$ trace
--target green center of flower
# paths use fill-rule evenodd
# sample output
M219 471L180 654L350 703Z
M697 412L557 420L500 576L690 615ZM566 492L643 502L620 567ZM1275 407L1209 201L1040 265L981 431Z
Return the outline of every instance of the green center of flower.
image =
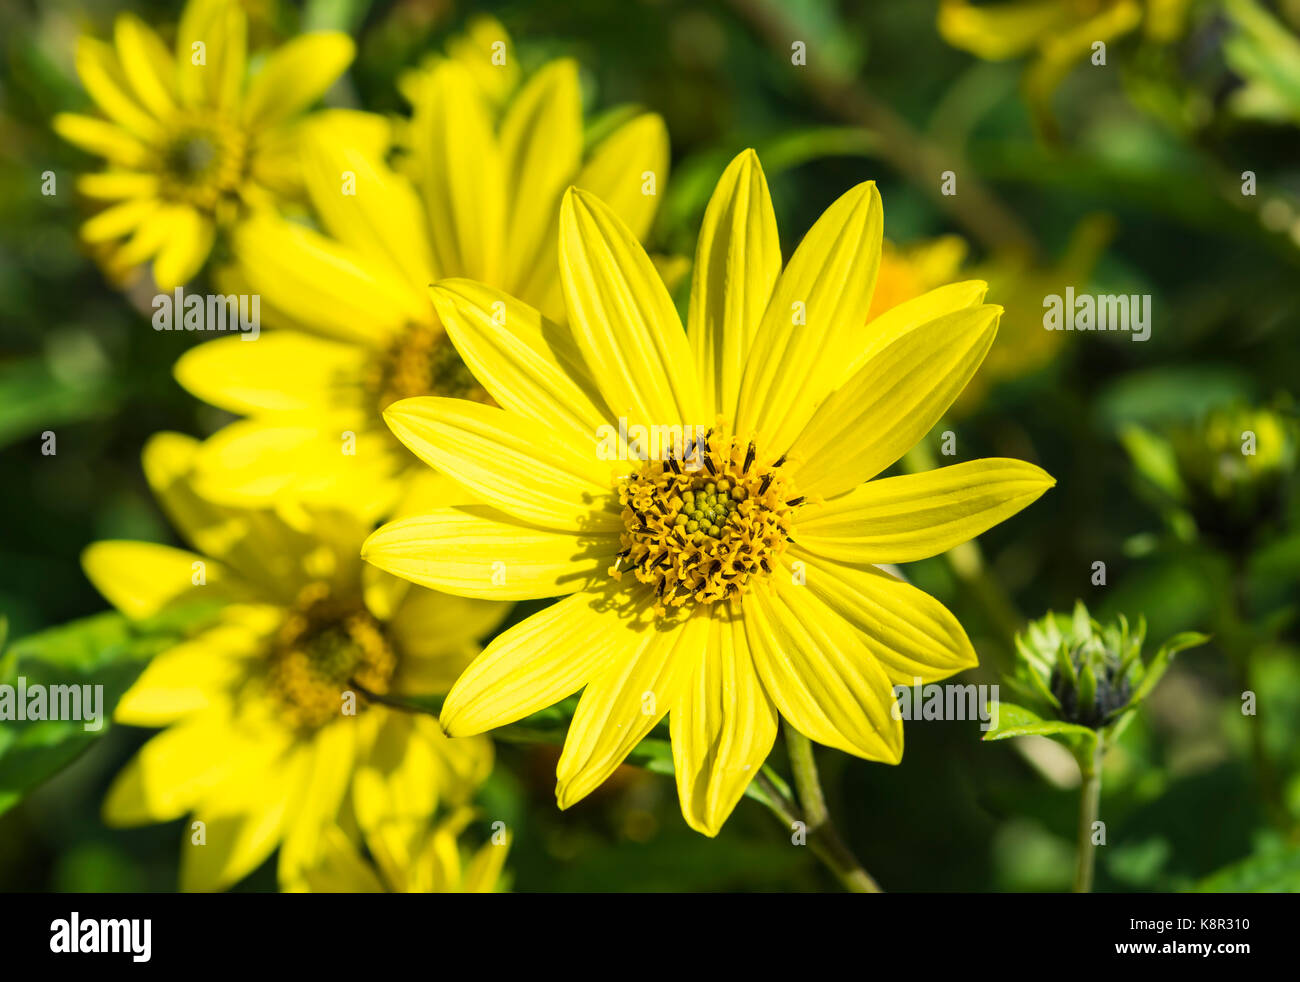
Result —
M171 200L191 205L205 211L214 211L222 199L236 194L244 178L247 164L247 140L242 130L219 117L206 118L188 118L174 128L158 151L158 167L161 195Z
M269 662L269 682L289 722L296 727L315 729L342 715L350 702L346 693L352 693L358 713L368 705L365 693L386 694L396 669L397 658L379 623L359 604L332 596L326 584L313 583L303 589L277 635Z
M373 365L371 385L380 412L396 400L419 396L441 396L467 399L479 402L489 402L490 398L464 363L441 327L421 324L411 326L399 334L386 351Z
M625 530L621 537L623 547L609 573L616 578L631 569L640 582L654 585L659 613L688 604L710 604L742 595L754 578L771 575L791 537L793 516L804 499L797 495L782 459L769 464L759 464L754 443L743 444L717 426L683 453L660 460L648 460L639 471L620 480L619 493Z

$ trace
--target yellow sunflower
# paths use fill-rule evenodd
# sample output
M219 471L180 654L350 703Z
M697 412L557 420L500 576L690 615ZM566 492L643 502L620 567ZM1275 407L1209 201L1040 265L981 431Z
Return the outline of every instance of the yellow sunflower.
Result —
M484 893L500 892L505 889L504 864L509 849L508 840L496 845L490 842L471 854L462 849L458 838L474 817L472 810L463 807L422 835L412 836L407 833L371 836L366 840L373 863L366 860L348 835L336 826L325 830L318 863L303 874L307 887L311 892L332 893Z
M758 157L749 150L730 163L709 202L697 249L687 331L644 250L614 212L589 192L572 188L563 199L558 242L568 329L497 289L459 279L438 284L433 294L446 329L496 406L445 398L415 398L391 406L384 415L396 435L422 459L465 486L482 504L434 511L389 523L368 538L362 554L372 564L418 583L474 598L565 598L500 634L462 675L444 702L441 724L453 736L485 732L583 690L558 767L557 802L567 808L602 783L666 713L685 820L705 834L716 834L772 748L779 714L807 738L868 759L897 762L902 752L902 723L893 717L893 684L940 679L977 663L975 653L957 620L932 597L876 567L940 554L1017 512L1055 483L1042 469L1013 459L972 460L926 473L873 480L927 433L969 379L993 340L1001 308L984 304L980 281L944 285L867 321L880 260L883 218L874 182L854 187L826 210L783 268L775 218Z
M53 128L66 140L108 161L106 171L80 176L77 189L105 206L82 226L82 238L91 246L113 245L110 267L137 266L152 261L154 279L163 291L183 284L200 269L209 254L218 225L234 218L246 206L271 206L300 188L293 130L303 114L347 68L354 55L353 41L341 32L319 32L298 37L271 53L252 79L246 79L246 14L235 0L190 0L181 14L174 55L156 33L130 12L116 18L113 45L87 36L77 39L76 71L104 117L60 113Z
M216 507L195 495L190 485L196 441L169 432L150 439L144 454L145 474L165 511L195 552L145 542L109 541L91 544L82 560L88 577L112 604L130 617L151 617L170 605L202 599L220 602L220 619L206 631L154 658L118 705L114 719L131 726L162 727L115 780L104 805L105 820L116 827L166 821L192 814L182 848L181 887L187 890L221 889L244 877L279 847L278 877L285 888L299 887L303 868L316 862L320 833L345 811L365 834L398 822L427 822L440 800L463 803L491 768L492 751L486 739L450 740L432 717L389 709L381 699L443 692L478 650L475 639L495 629L507 606L432 593L363 566L357 555L368 526L347 512L316 512L295 523L272 512Z
M442 277L467 277L488 283L562 318L555 247L555 225L564 188L575 183L608 199L638 238L649 232L668 165L667 131L657 114L636 114L585 149L577 64L567 59L550 62L528 80L498 117L478 75L493 71L487 38L479 56L487 67L475 74L462 57L437 61L411 90L417 101L409 127L409 177L335 134L329 121L313 127L304 142L306 184L324 232L265 216L246 223L233 236L240 282L262 298L264 322L276 328L251 345L232 335L187 351L175 368L179 382L201 399L246 417L215 434L204 447L198 477L205 493L221 500L259 503L286 491L304 500L366 499L382 514L417 465L384 427L380 413L392 402L419 394L487 399L447 339L428 296L427 285Z

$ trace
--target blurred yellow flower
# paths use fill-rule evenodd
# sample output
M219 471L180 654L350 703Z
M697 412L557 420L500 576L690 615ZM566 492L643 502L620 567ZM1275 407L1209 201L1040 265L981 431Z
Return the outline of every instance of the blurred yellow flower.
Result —
M570 189L560 212L559 251L568 329L500 290L464 280L443 281L432 291L444 324L496 406L448 398L413 398L388 407L384 418L409 449L485 503L482 507L439 510L386 524L365 542L366 560L415 582L467 596L507 599L565 597L495 638L449 692L440 718L449 734L476 734L518 719L583 690L557 769L557 803L565 809L596 789L667 714L682 814L701 833L716 834L770 753L780 715L807 738L865 758L896 763L902 752L902 722L892 714L894 683L941 679L977 663L975 653L957 620L937 600L876 567L940 554L1021 510L1055 483L1041 468L1013 459L974 460L925 473L873 480L926 434L969 380L993 341L1002 308L982 303L986 284L966 281L934 289L867 322L880 260L884 216L874 182L852 188L821 215L784 268L772 203L757 155L748 150L728 165L708 205L697 248L687 330L633 230L589 191Z
M337 826L325 830L319 862L304 873L307 890L324 893L482 893L502 892L505 888L503 869L509 847L508 843L484 845L471 855L462 850L458 838L475 815L471 809L460 809L431 829L414 835L405 829L386 829L368 837L366 843L374 863L367 861L350 838Z
M635 114L585 149L577 64L567 59L550 62L528 79L498 118L479 80L514 63L493 67L492 36L506 37L499 28L488 30L477 50L478 72L466 66L469 55L441 60L406 86L416 98L404 174L338 135L328 115L303 138L306 184L324 232L264 216L245 223L233 235L240 287L261 296L265 322L277 328L250 345L235 336L202 344L179 359L175 376L191 393L246 418L215 434L205 445L199 467L201 488L219 500L261 503L289 491L300 499L361 501L377 515L386 512L417 464L382 425L382 409L400 398L432 394L483 400L487 397L448 340L428 298L427 285L442 277L471 277L523 298L556 317L563 317L554 241L560 196L573 183L607 198L640 239L648 234L668 165L667 131L657 114Z
M152 263L154 279L163 291L183 284L200 269L211 251L217 226L235 218L244 207L270 206L301 188L293 132L303 114L347 68L355 52L351 38L338 32L321 32L298 37L271 53L257 73L246 80L246 14L234 0L189 0L180 17L174 55L152 29L130 12L117 16L113 44L87 37L78 38L75 63L82 82L103 117L63 113L55 117L53 127L64 139L107 161L106 171L80 176L76 189L104 207L82 226L82 238L92 246L112 243L111 268Z
M117 826L169 821L192 813L182 850L181 885L184 890L221 889L244 877L279 847L278 877L285 888L300 887L302 870L316 863L321 834L346 809L367 836L396 823L428 822L440 800L462 804L491 769L492 749L486 739L450 740L432 717L394 710L372 698L443 693L477 651L475 639L495 629L507 606L437 594L363 567L358 554L367 526L347 512L315 512L294 523L272 512L218 508L195 495L190 484L196 441L166 432L151 439L144 453L145 474L165 511L196 553L147 542L107 541L90 545L82 560L89 579L114 606L132 618L149 617L174 604L206 600L221 605L217 624L154 659L120 701L114 719L132 726L164 727L117 777L104 803L105 821Z
M938 15L938 30L947 42L986 60L1005 60L1032 53L1035 57L1024 79L1028 99L1040 123L1050 123L1050 98L1073 65L1091 56L1097 41L1107 44L1143 26L1146 36L1156 42L1168 42L1182 34L1188 0L1013 0L976 5L968 0L941 0Z

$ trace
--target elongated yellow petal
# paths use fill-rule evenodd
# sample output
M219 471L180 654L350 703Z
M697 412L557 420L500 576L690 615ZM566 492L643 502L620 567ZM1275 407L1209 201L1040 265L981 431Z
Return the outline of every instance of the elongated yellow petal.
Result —
M979 280L970 280L943 285L892 307L873 318L861 336L851 334L842 360L844 367L839 384L843 384L856 373L869 358L907 332L947 314L982 304L987 291L987 283Z
M115 24L115 43L120 64L137 99L154 117L165 119L175 112L177 103L175 79L175 63L158 35L133 13L118 14Z
M532 76L512 102L502 124L500 138L507 203L506 224L510 246L504 259L502 284L512 291L526 282L534 267L544 261L552 278L554 274L555 239L554 220L562 193L579 170L583 146L581 104L577 64L569 58L550 62Z
M999 60L1014 57L1033 47L1067 25L1073 15L1070 5L1054 0L1013 0L1009 2L975 5L966 0L942 0L939 11L938 30L948 43L989 60Z
M544 317L537 310L493 288L464 279L442 280L431 293L441 322L467 365L498 405L551 427L567 429L582 438L592 439L609 418L600 405L601 398L568 329Z
M644 240L651 230L661 191L667 184L669 164L669 143L666 125L660 115L648 113L633 118L617 128L593 149L574 183L606 204L628 228L637 240Z
M605 667L587 683L569 728L557 770L556 799L561 810L570 807L603 783L676 702L708 638L709 616L699 613L670 628L659 624L639 634L634 652L624 647L610 658Z
M293 312L297 322L331 336L378 346L409 323L428 323L432 309L424 295L384 265L367 261L362 255L308 229L277 218L262 216L241 224L234 232L234 248L241 274L252 289L273 308Z
M328 31L305 34L294 38L271 53L263 67L250 81L243 106L243 118L248 125L255 128L271 126L291 118L314 104L346 69L354 57L355 47L350 37L343 33Z
M416 180L426 202L435 266L439 276L462 276L490 283L498 282L501 274L506 202L503 183L501 155L493 131L492 120L482 93L465 67L454 61L443 61L434 70L411 122L411 141L417 171Z
M670 730L676 780L683 816L691 827L709 836L717 834L772 749L777 729L777 714L756 673L740 619L721 613L713 616L708 641L670 713Z
M154 140L159 132L159 121L138 101L113 48L109 44L83 35L77 41L75 61L78 75L91 96L107 116L141 140L148 142Z
M797 460L799 488L806 493L818 493L828 498L854 488L895 462L933 427L974 374L994 340L1002 307L984 305L948 314L905 333L874 354L855 375L822 404L789 449L791 460Z
M322 835L316 864L303 871L303 880L308 891L318 893L352 893L381 894L387 892L374 869L361 855L357 848L340 828L336 825L326 828Z
M158 202L151 198L129 200L112 205L86 221L81 228L81 236L86 242L93 243L107 242L130 233L139 227L145 220L158 213L160 209Z
M723 172L706 210L697 246L687 327L703 389L705 410L733 418L746 358L780 272L782 259L775 216L762 166L752 149L739 154Z
M737 431L742 434L758 434L764 447L777 454L786 448L839 380L844 339L852 332L861 332L867 319L880 260L883 226L882 204L874 182L866 182L845 193L824 212L801 243L778 280L748 354L737 405Z
M645 425L697 425L704 421L693 357L673 303L647 254L624 223L604 204L589 193L573 187L564 195L560 227L561 273L572 332L611 412L629 416L630 423Z
M269 332L250 342L243 336L223 337L191 348L180 357L173 370L178 382L197 398L236 413L321 411L347 399L361 385L366 349L350 344L318 338L292 331Z
M810 505L798 524L798 543L810 552L833 559L855 563L893 563L913 561L936 555L975 537L1029 505L1056 483L1045 471L1029 463L1014 459L986 458L919 473L874 480L821 505Z
M305 872L319 863L323 855L323 835L328 828L334 827L350 785L358 753L358 729L350 718L324 727L314 735L307 750L305 769L305 794L297 800L287 816L283 842L278 857L278 876L282 890L299 889L305 886Z
M558 596L584 589L611 564L619 548L617 536L612 533L597 538L587 533L558 531L524 524L490 508L466 507L440 511L389 523L372 534L362 547L362 558L382 569L423 586L463 596L499 600L520 600Z
M307 188L326 228L343 243L367 257L376 267L400 270L407 284L418 293L436 275L421 200L407 178L386 167L379 158L369 157L347 141L354 125L345 120L341 126L314 121L302 141L303 173Z
M182 102L191 107L231 108L236 106L242 92L246 65L247 19L240 5L222 0L191 0L184 8L177 31L176 52L179 71L178 84Z
M166 239L154 259L153 275L158 288L163 291L170 291L188 282L201 268L209 255L215 236L215 225L211 219L192 209L181 209L176 214Z
M87 197L105 200L117 200L157 196L159 185L157 175L127 171L123 172L111 171L110 172L79 175L76 184L77 191Z
M576 594L563 599L498 635L465 671L444 701L440 720L445 731L454 736L474 735L510 723L562 700L584 686L604 666L633 652L651 625L648 602L638 609L623 597L623 589L615 584L597 592Z
M524 522L556 529L594 533L622 528L617 499L613 497L611 465L597 459L594 433L591 447L583 447L581 441L499 408L457 399L422 397L397 401L384 411L384 419L398 439L419 458L447 474L484 501Z
M977 664L977 658L961 625L942 604L917 588L868 564L849 565L818 557L796 547L789 553L789 562L802 561L807 590L824 603L825 607L854 627L865 640L870 657L881 665L892 683L911 685L917 676L924 682L941 679Z
M127 168L143 166L147 163L149 154L145 144L126 130L109 122L97 118L69 113L59 113L52 121L53 129L64 139L89 153L102 156L114 163Z
M221 565L191 552L155 543L111 540L93 543L82 553L82 564L88 578L110 603L129 617L137 619L155 616L171 603L187 597L194 599L208 595L209 587L219 591L218 596L225 595L222 585L229 574Z
M895 702L890 681L880 664L851 627L803 586L787 585L777 577L774 591L753 590L743 597L745 631L753 661L767 693L779 711L798 731L816 742L868 759L897 764L902 755L902 725L890 712Z

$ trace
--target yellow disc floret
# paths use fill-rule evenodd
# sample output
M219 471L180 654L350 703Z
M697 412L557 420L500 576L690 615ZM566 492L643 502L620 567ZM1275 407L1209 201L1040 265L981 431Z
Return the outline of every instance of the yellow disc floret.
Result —
M691 603L710 604L741 595L754 578L770 576L791 538L793 515L805 499L797 495L782 460L759 464L756 445L739 442L719 425L675 455L646 461L639 471L620 480L619 493L625 530L621 536L623 548L609 573L617 578L630 568L639 581L655 586L659 613Z

